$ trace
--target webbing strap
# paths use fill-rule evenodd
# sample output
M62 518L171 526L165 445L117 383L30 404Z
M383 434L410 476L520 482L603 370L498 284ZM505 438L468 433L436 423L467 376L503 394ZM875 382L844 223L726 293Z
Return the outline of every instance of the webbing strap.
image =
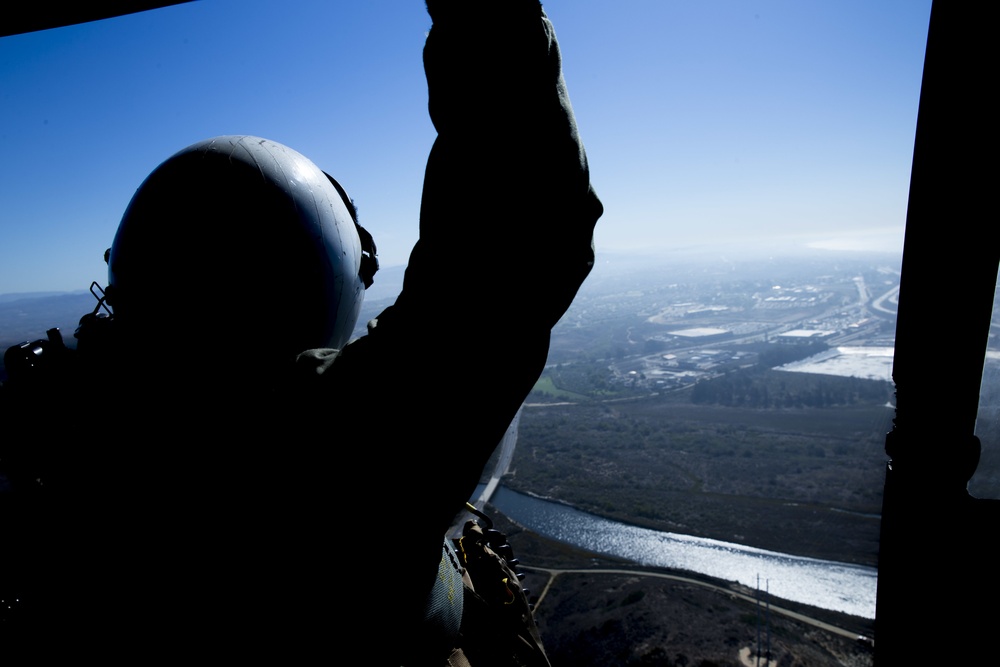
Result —
M456 646L463 614L464 598L462 574L457 557L449 541L445 538L437 575L426 602L423 618L421 644L440 658L447 655Z

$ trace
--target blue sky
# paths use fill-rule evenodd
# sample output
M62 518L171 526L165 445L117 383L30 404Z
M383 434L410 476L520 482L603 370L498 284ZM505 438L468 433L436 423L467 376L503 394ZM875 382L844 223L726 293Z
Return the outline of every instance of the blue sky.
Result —
M4 153L0 166L0 293L81 289L106 279L103 254L136 187L156 165L188 144L220 134L255 134L289 145L335 176L358 202L362 223L375 235L383 266L403 264L416 237L423 166L435 134L427 116L421 50L430 23L421 0L202 0L193 3L48 31L0 38L0 132ZM560 38L567 81L591 163L593 181L607 209L595 236L599 250L655 251L705 243L789 240L838 247L862 245L901 249L920 78L930 9L930 0L552 0L544 4ZM179 280L193 269L180 264Z

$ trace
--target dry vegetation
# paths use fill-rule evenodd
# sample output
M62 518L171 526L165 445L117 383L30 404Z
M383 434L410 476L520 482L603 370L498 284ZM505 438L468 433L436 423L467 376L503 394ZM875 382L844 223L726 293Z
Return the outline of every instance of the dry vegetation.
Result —
M826 559L876 565L885 456L883 439L875 425L892 415L882 404L840 409L800 408L779 411L692 404L681 395L526 408L520 421L518 446L507 485L517 490L557 498L588 511L630 523ZM796 542L789 545L789 535L796 535Z

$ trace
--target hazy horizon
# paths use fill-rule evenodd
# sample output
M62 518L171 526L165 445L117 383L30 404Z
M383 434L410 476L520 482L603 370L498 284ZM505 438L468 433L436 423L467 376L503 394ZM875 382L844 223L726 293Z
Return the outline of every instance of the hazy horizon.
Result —
M818 241L805 243L798 241L781 244L770 238L757 244L728 242L716 243L701 242L662 248L650 247L625 249L595 247L595 267L589 279L583 283L585 287L611 267L616 272L651 266L660 268L669 267L672 262L703 264L719 262L730 264L746 263L753 264L758 263L811 258L826 258L856 261L867 258L879 261L902 261L902 237L896 250L886 246L858 244L862 247L830 247ZM406 263L390 265L382 264L375 276L375 282L366 292L366 300L376 301L394 297L402 287L403 274ZM58 295L88 293L92 281L103 287L107 284L106 266L105 270L84 285L67 289L44 289L8 292L0 292L0 303L18 298L30 298L45 295Z

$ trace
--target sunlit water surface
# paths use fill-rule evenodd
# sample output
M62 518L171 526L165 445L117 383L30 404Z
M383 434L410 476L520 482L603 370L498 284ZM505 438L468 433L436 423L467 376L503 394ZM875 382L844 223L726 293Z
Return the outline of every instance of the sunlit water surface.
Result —
M759 582L773 596L866 618L874 618L875 610L877 572L874 568L794 556L715 540L652 530L620 523L591 515L558 503L541 500L500 487L490 501L507 516L532 531L566 543L596 552L619 557L644 565L671 568L699 573L753 587Z

